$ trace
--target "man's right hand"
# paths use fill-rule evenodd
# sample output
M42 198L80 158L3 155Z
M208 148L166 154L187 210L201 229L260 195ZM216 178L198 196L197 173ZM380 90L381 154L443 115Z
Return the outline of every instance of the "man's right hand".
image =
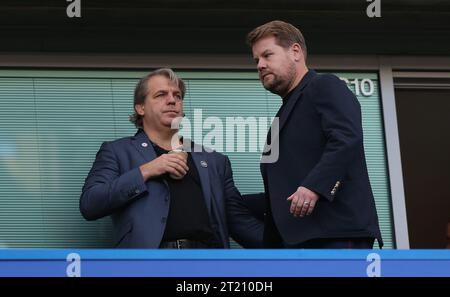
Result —
M180 178L184 177L189 169L186 161L183 157L178 154L163 154L155 159L145 164L140 166L139 168L144 179L144 181L167 173L171 174Z

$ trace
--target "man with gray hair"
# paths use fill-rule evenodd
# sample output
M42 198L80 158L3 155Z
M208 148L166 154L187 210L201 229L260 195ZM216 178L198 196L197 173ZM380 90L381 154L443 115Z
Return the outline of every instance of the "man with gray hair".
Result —
M229 248L229 234L244 247L257 248L262 246L262 223L253 217L234 184L230 162L228 158L220 153L207 151L189 141L178 137L177 123L183 116L183 100L186 90L184 82L170 69L163 68L150 73L139 81L135 89L134 98L134 112L129 119L139 129L134 136L103 143L98 153L84 185L80 199L80 211L86 220L94 220L107 216L112 216L114 235L114 246L120 248Z

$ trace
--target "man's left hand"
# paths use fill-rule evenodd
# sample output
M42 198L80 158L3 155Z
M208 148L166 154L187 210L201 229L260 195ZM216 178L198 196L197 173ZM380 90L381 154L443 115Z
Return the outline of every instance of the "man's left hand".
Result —
M302 186L297 189L298 190L286 199L291 202L290 213L294 215L294 217L303 217L306 215L310 215L314 209L319 198L319 195L312 191Z

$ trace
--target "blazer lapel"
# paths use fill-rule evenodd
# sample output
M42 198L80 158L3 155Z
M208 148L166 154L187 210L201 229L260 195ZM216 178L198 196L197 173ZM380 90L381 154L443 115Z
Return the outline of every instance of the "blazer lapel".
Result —
M135 136L131 141L133 145L136 149L139 152L146 162L149 162L156 158L156 153L151 142L144 131L140 129L135 135Z
M284 107L280 107L275 117L278 117L278 128L276 131L272 131L273 127L276 127L273 122L268 132L264 149L262 155L262 159L270 155L271 151L268 146L270 142L272 145L272 138L276 142L282 129L285 125L288 119L296 104L300 99L301 96L304 89L313 78L317 76L317 73L313 70L309 70L302 79L298 86L290 96ZM271 136L273 132L273 137ZM262 164L266 162L261 162Z
M191 154L193 160L199 174L201 185L203 191L204 197L208 211L208 213L211 213L211 201L212 197L211 194L209 174L208 161L208 154L207 152L194 150Z
M286 123L297 102L300 98L304 89L308 84L317 74L314 70L309 70L302 79L299 85L294 91L294 93L290 96L289 100L285 103L286 105L283 109L281 115L276 114L279 116L279 130L280 132Z

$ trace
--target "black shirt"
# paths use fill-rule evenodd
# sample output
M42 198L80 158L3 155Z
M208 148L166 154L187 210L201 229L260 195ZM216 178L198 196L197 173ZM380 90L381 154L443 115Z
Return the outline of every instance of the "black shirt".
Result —
M221 247L221 245L215 236L211 226L207 209L201 185L199 174L190 153L188 153L187 165L189 169L186 175L181 179L172 179L167 173L160 177L166 180L169 188L170 196L170 207L165 230L162 241L173 241L179 239L187 239L205 242L212 247ZM168 151L153 144L157 157L168 152Z

